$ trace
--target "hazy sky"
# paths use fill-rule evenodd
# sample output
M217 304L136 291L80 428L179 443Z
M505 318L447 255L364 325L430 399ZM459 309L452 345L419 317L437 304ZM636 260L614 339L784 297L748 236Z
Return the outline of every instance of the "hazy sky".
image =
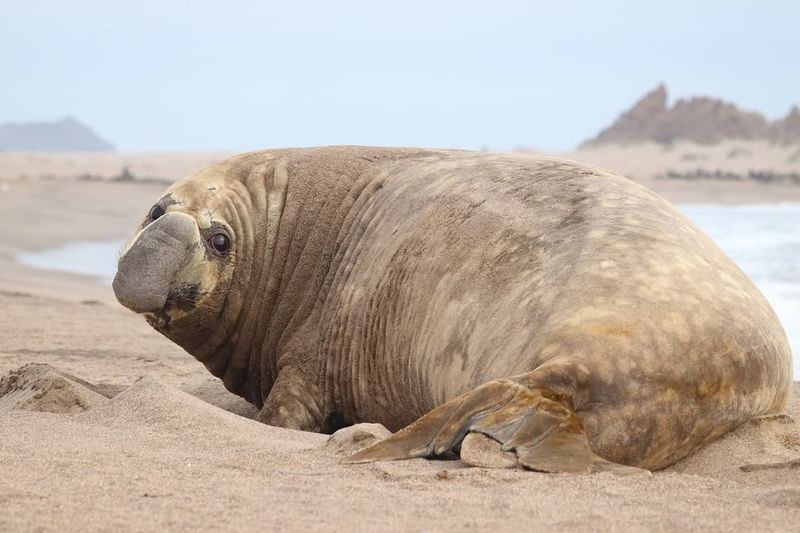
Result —
M664 1L506 2L497 0L442 2L409 0L354 2L136 1L0 0L0 120L54 120L70 113L86 123L122 150L232 149L329 144L374 144L509 149L523 145L551 150L569 149L607 124L647 90L665 81L673 98L702 94L719 96L775 119L800 100L800 1Z

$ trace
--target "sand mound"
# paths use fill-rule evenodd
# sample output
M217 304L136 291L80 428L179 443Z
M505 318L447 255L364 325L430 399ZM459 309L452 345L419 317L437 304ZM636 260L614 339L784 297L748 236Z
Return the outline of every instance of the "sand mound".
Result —
M204 425L210 421L224 425L248 423L247 419L231 414L178 389L167 385L154 376L146 376L138 379L130 386L87 416L116 420L126 423L136 422L154 426L166 426L176 431Z
M189 435L202 433L205 439L250 447L261 439L269 439L272 446L277 444L287 450L305 450L309 448L302 436L307 434L301 432L272 427L227 411L191 395L152 376L145 376L107 402L84 414L81 418L88 422L144 428L166 435ZM324 440L323 435L314 435L320 442Z
M110 393L110 389L100 389L85 381L57 370L48 364L31 363L11 372L0 380L0 411L19 409L45 412L74 414L85 411L108 401L108 397L99 391L103 390Z
M189 387L182 388L183 391L208 403L227 411L244 417L253 419L257 416L259 411L256 407L240 397L234 395L226 390L219 379L213 378L207 378L200 383Z

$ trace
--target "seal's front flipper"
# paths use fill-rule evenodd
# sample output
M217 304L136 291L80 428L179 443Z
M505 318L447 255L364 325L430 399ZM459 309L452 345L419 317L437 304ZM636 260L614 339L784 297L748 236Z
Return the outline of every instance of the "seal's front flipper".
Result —
M285 367L279 373L272 386L269 394L257 418L261 422L273 426L304 431L320 432L324 429L327 421L322 415L317 398L321 396L319 392L304 375L293 367Z
M501 443L504 451L514 451L520 464L533 470L552 472L591 473L594 458L580 420L566 404L547 397L538 389L532 389L514 380L504 379L487 383L452 400L387 439L348 458L351 463L419 457L440 456L455 450L469 432L481 433Z

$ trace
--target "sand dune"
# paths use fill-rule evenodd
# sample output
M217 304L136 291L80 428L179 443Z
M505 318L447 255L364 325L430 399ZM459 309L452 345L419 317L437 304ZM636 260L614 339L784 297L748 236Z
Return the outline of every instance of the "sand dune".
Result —
M28 269L15 262L15 253L78 239L122 239L162 190L156 185L78 181L65 179L14 179L1 195L0 226L7 229L0 248L0 531L217 530L447 530L471 527L503 530L606 529L647 530L796 530L800 515L800 386L796 384L787 415L751 422L669 469L650 476L617 476L607 473L588 476L551 475L515 470L471 468L458 461L410 461L355 465L339 465L340 453L367 443L374 428L355 429L329 444L327 436L269 427L252 420L256 409L228 392L200 364L115 302L109 288L88 277Z

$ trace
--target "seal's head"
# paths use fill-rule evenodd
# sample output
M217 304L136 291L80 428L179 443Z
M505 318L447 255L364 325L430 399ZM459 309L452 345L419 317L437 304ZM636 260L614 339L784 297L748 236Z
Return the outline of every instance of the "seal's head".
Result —
M266 151L241 155L208 167L175 183L148 211L144 219L122 251L113 288L119 303L144 316L153 327L205 364L213 374L222 377L230 390L239 391L242 386L244 370L248 368L247 357L232 364L232 354L249 354L250 345L257 345L260 340L253 334L264 330L257 326L262 318L270 316L268 303L260 296L276 285L279 276L271 267L288 187L287 165ZM255 388L247 393L256 398Z
M237 235L235 206L238 202L235 183L213 179L209 176L194 176L174 184L151 208L134 236L124 247L113 284L117 299L126 307L145 316L154 327L168 336L173 325L196 313L203 315L217 315L224 301L236 262L237 252L242 251Z

